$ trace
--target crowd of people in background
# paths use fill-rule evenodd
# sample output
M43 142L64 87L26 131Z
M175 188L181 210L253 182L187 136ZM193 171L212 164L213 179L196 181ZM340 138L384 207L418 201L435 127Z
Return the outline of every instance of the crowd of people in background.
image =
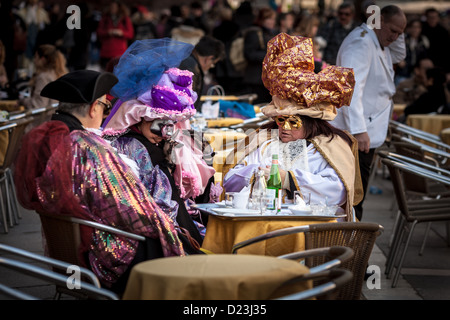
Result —
M71 71L96 67L111 72L123 52L136 40L168 37L196 45L204 35L214 38L224 43L224 54L215 55L223 57L211 62L208 68L201 70L203 83L196 86L202 90L199 94L205 94L209 87L217 84L222 86L226 94L235 95L251 93L258 93L258 98L254 103L270 102L270 96L261 81L261 67L268 41L281 32L313 38L314 47L315 71L318 72L330 65L335 65L338 51L344 38L367 17L365 7L356 13L353 1L346 1L332 10L320 10L302 9L287 11L270 2L264 7L256 7L252 1L243 1L238 8L232 8L227 1L195 1L156 10L149 6L115 1L102 8L79 2L81 29L67 29L66 22L70 15L59 3L48 4L37 0L28 0L18 6L13 6L14 1L3 1L0 10L0 39L4 48L2 80L0 84L3 92L9 86L14 86L25 73L31 80L38 68L35 63L35 54L41 45L52 45L64 55L67 69ZM415 76L417 66L422 59L427 58L450 79L450 69L448 57L450 42L448 13L429 8L420 14L407 14L408 24L404 33L407 54L406 58L395 66L395 84L404 87L403 81L411 81ZM246 69L237 71L229 60L230 48L234 39L245 34L245 55L248 63ZM448 98L448 79L443 86ZM366 5L377 3L369 0ZM5 99L9 94L2 94Z

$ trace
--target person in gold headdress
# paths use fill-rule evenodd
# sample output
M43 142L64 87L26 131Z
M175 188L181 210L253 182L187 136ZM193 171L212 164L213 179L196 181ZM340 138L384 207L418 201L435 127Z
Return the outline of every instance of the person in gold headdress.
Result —
M255 174L261 168L268 173L273 154L278 154L280 172L283 185L283 198L292 198L293 192L298 190L303 196L310 194L311 203L318 203L327 199L328 205L338 205L347 215L347 221L354 220L352 207L362 198L362 193L357 156L357 144L355 139L347 133L330 125L328 121L335 118L337 108L350 103L355 83L353 69L330 66L318 73L314 73L314 60L312 48L312 39L280 33L269 42L267 54L263 63L262 81L273 97L271 103L262 109L265 116L274 119L268 125L252 133L232 152L227 157L224 167L224 187L226 191L239 191L246 186L251 184Z

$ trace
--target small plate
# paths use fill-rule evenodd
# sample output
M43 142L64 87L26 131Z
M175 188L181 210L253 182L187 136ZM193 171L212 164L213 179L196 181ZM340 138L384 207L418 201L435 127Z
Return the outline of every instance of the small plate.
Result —
M312 215L312 211L311 209L307 210L306 208L306 210L296 209L292 207L289 208L289 210L293 213L291 214L298 215Z

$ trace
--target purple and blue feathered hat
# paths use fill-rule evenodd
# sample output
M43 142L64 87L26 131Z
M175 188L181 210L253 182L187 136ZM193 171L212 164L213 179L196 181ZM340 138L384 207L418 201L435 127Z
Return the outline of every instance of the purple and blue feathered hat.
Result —
M177 68L182 61L189 56L193 49L193 45L168 38L161 39L151 39L135 41L122 56L114 69L114 73L119 81L111 90L111 94L118 99L109 117L105 120L104 127L118 130L127 128L139 122L143 119L149 121L156 119L170 119L176 121L181 121L191 118L196 112L194 104L197 99L197 93L192 90L192 72L185 70L181 70Z

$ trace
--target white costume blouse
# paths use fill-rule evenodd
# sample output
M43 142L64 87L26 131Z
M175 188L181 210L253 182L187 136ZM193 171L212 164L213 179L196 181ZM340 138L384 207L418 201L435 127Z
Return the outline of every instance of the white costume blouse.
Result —
M288 172L294 180L298 190L304 195L310 194L311 203L318 203L327 201L327 205L343 205L346 201L347 192L343 183L336 172L316 149L312 143L306 146L306 140L302 139L286 143L281 142L279 139L272 139L261 144L261 146L244 158L244 161L229 170L225 176L223 185L226 192L237 192L249 185L253 175L258 172L258 167L271 166L273 153L278 153L279 168ZM288 174L286 174L286 180L283 184L283 189L289 189Z

